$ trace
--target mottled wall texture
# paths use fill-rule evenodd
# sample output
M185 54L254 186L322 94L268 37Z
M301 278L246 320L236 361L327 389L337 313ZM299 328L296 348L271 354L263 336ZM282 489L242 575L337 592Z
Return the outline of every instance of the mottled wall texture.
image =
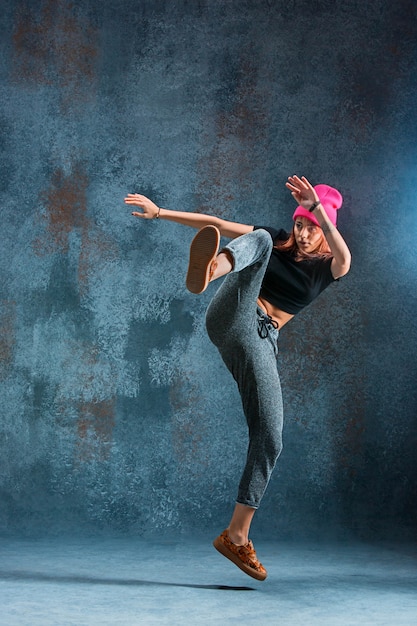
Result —
M268 538L341 535L410 537L416 527L417 464L416 455L417 233L416 4L410 0L133 0L3 0L1 14L1 122L0 467L0 533L74 532L148 535L221 530L230 514L246 449L246 429L236 389L204 331L204 313L215 286L198 298L185 291L184 277L193 230L166 222L135 220L122 201L127 192L142 192L168 208L210 212L240 222L290 227L294 203L284 185L287 176L296 172L340 188L345 199L338 226L353 250L352 272L282 330L280 364L286 412L284 450L254 527L254 532L268 531Z

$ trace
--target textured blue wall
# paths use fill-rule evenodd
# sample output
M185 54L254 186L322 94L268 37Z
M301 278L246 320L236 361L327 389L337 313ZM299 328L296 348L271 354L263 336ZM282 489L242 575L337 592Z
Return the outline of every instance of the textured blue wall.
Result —
M353 252L353 271L282 331L280 364L286 413L284 451L256 523L275 537L347 531L370 535L389 532L409 533L416 523L416 309L417 301L416 138L416 5L410 1L308 0L118 0L70 2L66 0L3 0L1 30L1 211L0 378L1 400L0 447L0 529L1 533L59 531L149 533L222 528L231 510L246 448L245 426L236 389L205 334L203 318L213 287L199 299L185 291L184 276L192 231L173 224L134 220L122 202L126 192L142 192L170 208L213 212L230 220L290 227L293 202L284 186L287 175L297 173L338 186L346 199L338 223Z

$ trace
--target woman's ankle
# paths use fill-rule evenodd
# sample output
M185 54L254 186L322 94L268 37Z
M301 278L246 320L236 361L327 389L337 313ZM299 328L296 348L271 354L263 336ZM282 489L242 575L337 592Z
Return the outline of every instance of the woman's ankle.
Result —
M228 534L231 541L237 545L246 545L249 541L249 534L252 520L255 513L256 509L240 503L236 503L233 514L228 527Z
M210 280L214 280L223 276L231 272L233 268L233 261L230 254L228 254L226 250L218 254L215 260L212 265L212 274Z
M248 536L244 533L238 531L234 531L229 528L228 529L228 535L233 544L240 546L245 545L249 542L249 540Z

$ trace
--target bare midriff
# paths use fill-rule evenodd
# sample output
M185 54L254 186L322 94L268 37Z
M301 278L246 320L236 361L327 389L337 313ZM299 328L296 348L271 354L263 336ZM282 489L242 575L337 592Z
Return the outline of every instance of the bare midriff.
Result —
M290 314L281 310L273 305L262 297L258 297L257 302L260 308L268 315L278 324L278 328L280 329L289 321L294 317L294 314Z

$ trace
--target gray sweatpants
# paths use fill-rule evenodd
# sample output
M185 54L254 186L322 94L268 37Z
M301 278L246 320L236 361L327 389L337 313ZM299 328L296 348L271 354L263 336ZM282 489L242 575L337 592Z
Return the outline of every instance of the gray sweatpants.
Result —
M218 349L223 360L237 383L248 427L249 441L246 463L239 486L237 502L251 507L258 508L282 447L283 412L281 388L277 367L278 348L277 343L279 331L273 327L264 313L257 305L257 300L272 248L272 238L265 230L257 230L230 241L226 248L235 260L233 270L226 277L209 305L206 316L206 325L209 337Z

